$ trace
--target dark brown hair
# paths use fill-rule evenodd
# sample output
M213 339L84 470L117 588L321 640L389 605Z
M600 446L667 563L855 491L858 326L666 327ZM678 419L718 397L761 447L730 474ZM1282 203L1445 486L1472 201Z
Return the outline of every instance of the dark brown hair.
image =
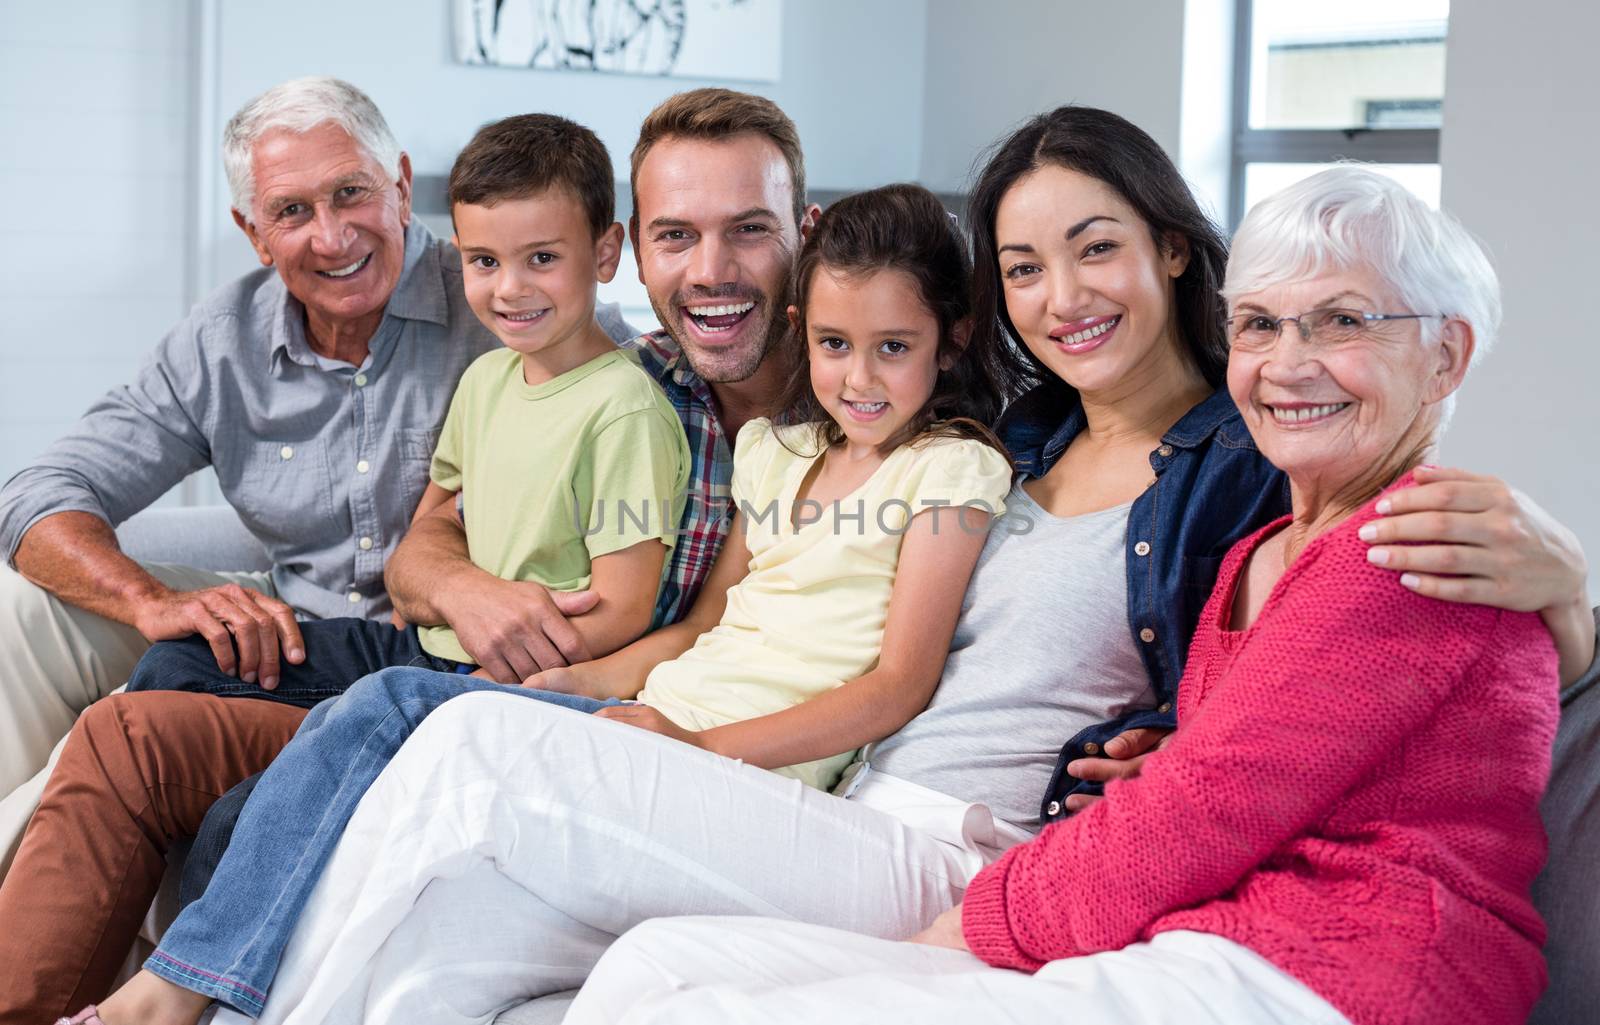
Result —
M534 113L509 117L480 128L456 159L448 179L448 198L452 211L456 204L491 206L503 200L525 198L556 188L566 188L582 205L594 238L602 234L614 221L615 187L611 162L605 146L590 129L555 115Z
M954 338L957 326L971 317L971 263L958 224L931 192L917 185L894 184L839 199L823 213L802 250L794 273L792 302L799 312L781 347L789 372L774 422L781 425L817 423L819 445L830 446L844 440L843 431L822 406L811 387L806 312L811 283L819 269L851 278L889 269L905 273L915 282L924 305L935 318L939 333L937 358L950 369L939 369L930 398L883 447L885 452L921 437L946 436L977 438L1005 454L1005 449L989 429L1003 407L1002 366L998 353L975 337L963 346Z
M637 179L640 166L655 143L674 137L712 141L725 141L740 134L753 133L770 140L781 153L789 170L793 187L793 215L798 225L804 214L806 193L804 163L798 132L790 118L772 101L763 97L722 88L702 88L677 94L662 102L644 120L631 155L630 184L637 213Z
M1070 395L1072 388L1041 365L1026 348L1007 312L999 266L995 219L1003 197L1020 178L1043 166L1060 166L1105 183L1130 205L1147 224L1160 250L1167 253L1180 238L1188 250L1187 266L1175 283L1175 311L1180 343L1188 358L1213 388L1223 384L1229 348L1224 323L1225 306L1220 296L1228 250L1222 234L1202 211L1176 166L1152 137L1126 119L1101 109L1068 105L1032 119L994 148L978 179L969 202L975 265L975 336L988 336L987 345L1008 357L1011 377L1029 385L1044 385Z

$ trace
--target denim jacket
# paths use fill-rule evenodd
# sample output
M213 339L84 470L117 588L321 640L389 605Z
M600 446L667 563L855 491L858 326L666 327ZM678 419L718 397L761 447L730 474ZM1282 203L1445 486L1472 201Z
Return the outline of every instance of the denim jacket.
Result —
M1226 553L1237 541L1289 511L1288 480L1258 452L1230 396L1221 389L1187 412L1166 434L1149 458L1156 480L1132 504L1126 537L1127 623L1157 696L1157 707L1130 711L1118 718L1080 731L1063 745L1041 806L1042 822L1062 818L1064 798L1073 793L1099 794L1102 785L1077 780L1065 773L1068 761L1099 754L1105 743L1128 728L1176 726L1176 696L1192 635ZM1040 477L1049 471L1087 422L1076 396L1051 385L1031 390L1008 409L999 426L1000 437L1011 452L1021 477Z

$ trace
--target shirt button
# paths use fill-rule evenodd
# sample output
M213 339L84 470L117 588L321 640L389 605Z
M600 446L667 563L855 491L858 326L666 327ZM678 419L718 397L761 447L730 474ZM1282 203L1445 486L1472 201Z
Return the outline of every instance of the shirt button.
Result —
M352 604L359 603L362 599L362 595L357 591L352 591L347 595L348 601Z
M365 460L360 460L356 465L356 471L360 474L365 474L369 472L370 468L370 464Z
M280 450L280 456L282 460L291 460L294 454L294 450L291 446L285 445Z
M1172 706L1170 702L1164 702L1158 708L1158 712L1163 713L1167 713L1171 711Z
M1051 816L1058 815L1061 811L1061 804L1057 801L1051 801L1047 808L1047 814Z
M364 387L368 382L367 375L358 373L354 378L354 382L357 387Z
M1150 552L1150 546L1148 542L1144 541L1138 541L1134 547L1135 555L1142 556L1147 556Z
M1173 450L1171 446L1163 443L1157 450L1157 454L1162 457L1169 457L1173 454Z
M1140 630L1139 636L1142 641L1146 643L1152 643L1155 639L1155 633L1153 629L1146 627Z
M1085 754L1092 756L1098 755L1100 750L1099 745L1093 742L1088 742L1083 745L1083 748Z
M359 547L363 550L371 550L373 546L373 541L371 537L367 536L364 536L359 539Z

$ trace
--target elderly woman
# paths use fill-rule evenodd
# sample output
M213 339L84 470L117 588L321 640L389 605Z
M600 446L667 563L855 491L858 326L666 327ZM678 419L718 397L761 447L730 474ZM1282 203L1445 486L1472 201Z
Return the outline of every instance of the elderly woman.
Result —
M1229 390L1259 448L1290 480L1292 513L1245 538L1227 556L1194 638L1179 699L1180 730L1138 779L1111 785L1103 802L1014 849L976 876L960 904L908 945L760 918L663 920L634 929L600 961L568 1022L762 1022L1009 1021L1508 1023L1524 1021L1544 985L1543 927L1528 894L1545 852L1538 808L1557 720L1557 656L1536 615L1426 601L1369 562L1363 538L1391 492L1428 458L1475 352L1488 346L1500 315L1496 279L1480 248L1459 225L1373 172L1346 166L1319 174L1255 207L1239 231L1223 292L1230 306Z

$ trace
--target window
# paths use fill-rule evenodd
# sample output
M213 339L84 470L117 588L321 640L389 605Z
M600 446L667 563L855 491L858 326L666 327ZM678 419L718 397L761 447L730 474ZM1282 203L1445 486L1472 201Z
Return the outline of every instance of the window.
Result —
M1396 178L1431 205L1438 206L1440 188L1439 131L1443 101L1448 0L1344 0L1340 4L1306 3L1301 0L1239 0L1235 105L1236 138L1229 200L1235 225L1256 201L1339 160L1361 160Z

